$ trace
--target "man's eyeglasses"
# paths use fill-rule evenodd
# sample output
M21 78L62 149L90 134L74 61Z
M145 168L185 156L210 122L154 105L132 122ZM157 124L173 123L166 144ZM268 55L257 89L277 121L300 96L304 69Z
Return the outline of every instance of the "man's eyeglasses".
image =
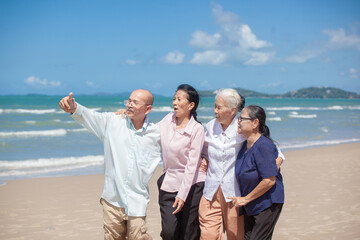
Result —
M254 120L251 118L241 117L241 115L238 119L238 122L241 122L245 120Z
M124 100L123 103L125 106L128 104L132 106L137 106L146 105L146 106L150 104L143 103L143 104L140 102L136 100L127 99L129 100Z

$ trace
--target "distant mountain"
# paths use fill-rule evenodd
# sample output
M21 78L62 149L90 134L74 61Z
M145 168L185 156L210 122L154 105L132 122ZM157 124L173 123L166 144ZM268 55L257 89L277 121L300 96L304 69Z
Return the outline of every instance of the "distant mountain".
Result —
M360 98L360 95L354 92L350 92L342 90L343 89L328 87L311 87L307 88L303 88L298 90L291 91L282 95L282 97L289 98Z
M307 88L303 88L298 90L294 90L281 95L277 94L267 94L240 88L235 88L242 96L247 97L270 98L344 98L348 99L355 98L360 98L359 94L342 90L343 89L328 87L311 87ZM205 97L213 97L216 95L216 91L199 91L200 96Z

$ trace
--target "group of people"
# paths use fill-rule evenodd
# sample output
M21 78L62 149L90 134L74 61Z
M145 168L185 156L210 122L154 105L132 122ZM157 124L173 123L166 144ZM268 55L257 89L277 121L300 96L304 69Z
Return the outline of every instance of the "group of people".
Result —
M284 202L284 189L280 172L280 165L285 158L271 139L269 129L266 125L266 113L261 107L253 105L244 108L245 99L233 89L220 89L216 96L214 109L215 119L206 124L206 133L203 125L198 121L196 112L199 102L199 93L189 84L182 84L177 89L173 98L173 112L169 113L157 124L150 122L148 115L152 108L153 96L149 91L142 89L133 91L126 103L125 117L112 113L98 113L83 106L76 102L71 93L60 101L59 106L74 119L98 137L104 143L104 182L102 195L100 201L103 207L104 239L152 239L147 232L145 221L146 209L149 201L148 182L159 164L163 162L164 172L157 181L159 192L159 203L161 215L161 239L223 239L225 232L228 240L235 239L270 239Z

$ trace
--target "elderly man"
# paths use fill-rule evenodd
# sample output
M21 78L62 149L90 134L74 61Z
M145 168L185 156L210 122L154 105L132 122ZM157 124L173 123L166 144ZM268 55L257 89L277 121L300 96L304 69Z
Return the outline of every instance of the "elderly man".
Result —
M155 170L161 160L160 133L158 126L150 122L147 115L152 109L153 97L149 91L142 89L136 89L130 96L126 104L126 117L124 118L113 113L99 113L91 110L77 103L73 97L72 93L62 99L59 104L60 108L66 112L71 114L72 118L78 122L99 138L104 143L104 167L105 169L103 190L100 202L103 206L104 230L104 239L152 239L146 232L145 218L147 205L149 201L148 182Z

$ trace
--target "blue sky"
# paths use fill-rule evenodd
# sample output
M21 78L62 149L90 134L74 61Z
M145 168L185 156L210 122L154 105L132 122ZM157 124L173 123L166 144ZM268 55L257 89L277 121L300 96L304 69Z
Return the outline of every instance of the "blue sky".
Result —
M24 94L31 93L54 94L66 94L72 90L75 94L88 94L101 92L114 93L129 91L138 88L145 88L155 93L171 96L178 85L182 83L189 83L199 90L210 90L228 87L239 87L266 93L281 93L305 87L316 86L338 87L343 89L360 93L360 1L338 0L316 0L280 1L276 0L190 1L136 1L30 0L0 0L0 94Z

